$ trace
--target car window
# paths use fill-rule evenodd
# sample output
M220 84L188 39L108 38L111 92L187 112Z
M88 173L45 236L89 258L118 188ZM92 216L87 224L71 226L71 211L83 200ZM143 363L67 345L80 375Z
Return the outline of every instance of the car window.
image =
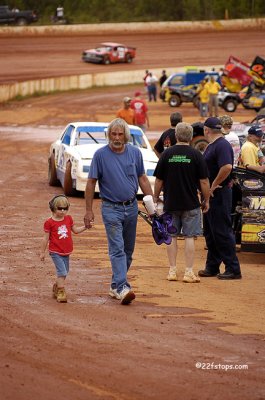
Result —
M105 129L103 128L102 130L98 131L94 131L93 127L90 128L90 130L87 126L84 131L79 128L79 132L78 130L76 137L75 145L92 144L107 144L106 134L105 133Z
M61 139L63 144L70 145L71 139L71 135L74 129L75 128L71 125L69 125L66 129L64 133L63 134Z
M170 80L169 84L172 85L180 85L184 83L184 77L182 76L175 76Z

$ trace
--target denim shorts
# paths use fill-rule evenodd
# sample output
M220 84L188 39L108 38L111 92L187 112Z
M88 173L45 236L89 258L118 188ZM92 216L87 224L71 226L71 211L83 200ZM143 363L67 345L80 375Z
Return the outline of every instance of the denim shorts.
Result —
M49 252L51 253L49 253L53 261L56 268L57 277L65 277L68 275L69 271L69 255L65 256L59 255L60 254Z
M186 211L178 211L172 212L173 225L176 229L177 230L176 234L172 234L172 236L177 236L181 235L185 237L194 237L202 235L202 224L201 211L200 207L195 209Z

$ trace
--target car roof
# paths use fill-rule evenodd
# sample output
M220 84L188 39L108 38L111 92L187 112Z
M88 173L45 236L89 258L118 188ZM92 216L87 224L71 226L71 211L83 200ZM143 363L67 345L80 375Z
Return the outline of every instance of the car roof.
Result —
M122 44L113 42L103 42L105 43L101 43L101 45L115 47L115 46L119 46L126 47Z
M104 129L108 127L109 123L103 122L70 122L68 125L68 126L72 125L75 129L80 130L87 128L104 128ZM128 125L130 130L130 133L135 135L139 135L142 136L143 134L142 130L138 126L132 125ZM95 132L98 129L94 129ZM80 128L82 129L77 129Z

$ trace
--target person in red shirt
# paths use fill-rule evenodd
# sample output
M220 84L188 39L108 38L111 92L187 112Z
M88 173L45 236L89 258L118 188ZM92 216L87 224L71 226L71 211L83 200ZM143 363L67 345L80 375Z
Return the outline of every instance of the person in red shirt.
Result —
M146 127L149 127L148 109L146 103L142 98L141 100L141 92L137 91L136 93L135 91L135 97L131 102L131 108L134 110L135 114L135 125L139 126L145 133Z
M49 253L55 265L57 277L56 282L53 286L53 294L58 302L67 302L67 298L64 286L66 277L69 272L69 257L73 250L72 232L76 234L80 233L87 229L84 225L80 227L76 227L71 216L67 214L70 204L66 196L60 195L54 197L49 203L50 210L52 211L52 216L44 222L44 228L45 234L41 246L40 258L43 262L45 258L45 251L49 242Z

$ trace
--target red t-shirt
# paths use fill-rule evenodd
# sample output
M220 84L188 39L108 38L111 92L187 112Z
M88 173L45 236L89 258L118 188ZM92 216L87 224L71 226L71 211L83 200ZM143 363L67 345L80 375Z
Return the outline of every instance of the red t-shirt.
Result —
M146 123L146 114L148 110L147 106L144 100L138 99L133 99L131 102L131 107L135 112L135 124L138 125L142 125Z
M63 220L59 221L54 220L50 217L49 219L45 221L44 226L44 231L49 233L49 251L55 253L62 255L69 255L73 250L73 243L72 239L71 228L73 225L73 220L70 215L66 215Z

